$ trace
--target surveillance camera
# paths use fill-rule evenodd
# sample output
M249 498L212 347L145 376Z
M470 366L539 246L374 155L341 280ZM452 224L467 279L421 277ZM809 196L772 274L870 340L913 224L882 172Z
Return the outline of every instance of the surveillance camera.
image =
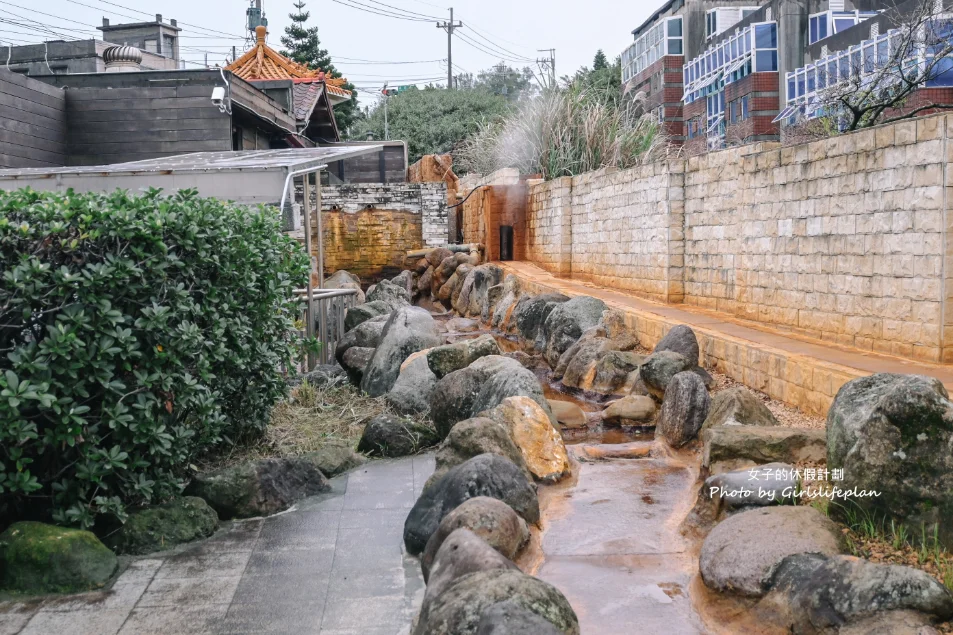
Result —
M212 92L211 99L212 103L217 106L222 107L224 104L226 96L226 92L224 87L215 87Z

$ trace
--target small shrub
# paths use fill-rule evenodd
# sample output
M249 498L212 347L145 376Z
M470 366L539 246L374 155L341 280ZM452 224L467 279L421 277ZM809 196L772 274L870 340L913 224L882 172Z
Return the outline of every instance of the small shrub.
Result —
M0 505L52 516L57 522L90 527L104 513L124 519L126 506L159 501L179 492L190 461L212 446L262 432L274 403L286 393L280 367L290 362L298 345L291 332L300 307L293 298L292 288L305 284L308 258L294 241L281 233L278 215L269 208L252 210L185 191L165 198L157 189L140 196L120 191L110 194L44 193L24 190L0 193L0 485Z

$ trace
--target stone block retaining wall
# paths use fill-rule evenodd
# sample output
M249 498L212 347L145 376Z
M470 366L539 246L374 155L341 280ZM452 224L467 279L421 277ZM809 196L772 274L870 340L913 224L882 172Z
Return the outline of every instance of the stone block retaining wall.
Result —
M528 186L525 251L527 259L554 273L572 276L662 302L681 302L721 311L785 330L862 349L929 361L953 362L953 295L949 200L953 179L948 169L953 153L953 115L937 115L785 148L772 144L760 144L618 171L600 171Z

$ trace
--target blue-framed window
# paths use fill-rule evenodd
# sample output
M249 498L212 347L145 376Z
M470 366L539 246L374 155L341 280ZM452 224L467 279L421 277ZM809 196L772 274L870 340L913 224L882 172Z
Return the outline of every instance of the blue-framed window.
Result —
M901 50L904 40L899 30L892 30L850 47L847 51L833 53L807 66L786 74L786 106L774 121L794 122L800 117L812 118L826 115L824 97L820 92L840 85L863 86L872 81L888 81L893 71L904 74L907 80L914 80L932 66L933 76L926 81L926 87L953 87L953 54L934 63L934 55L945 49L945 45L933 46L917 45ZM930 39L937 33L948 41L953 39L953 18L944 18L927 25L932 31ZM890 67L891 72L885 75L878 74L882 69Z
M862 22L879 15L879 11L856 11L828 11L809 15L808 44L813 44L830 36L848 29Z

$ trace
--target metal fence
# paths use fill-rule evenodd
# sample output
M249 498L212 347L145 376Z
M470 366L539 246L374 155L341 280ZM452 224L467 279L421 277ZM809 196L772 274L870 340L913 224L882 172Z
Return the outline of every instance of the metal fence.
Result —
M345 335L344 318L347 310L355 305L357 300L357 291L353 289L314 289L309 304L307 289L295 290L296 295L305 301L306 305L303 318L305 326L304 336L315 335L322 345L318 354L309 353L304 371L311 371L317 363L326 364L331 362L338 343Z

